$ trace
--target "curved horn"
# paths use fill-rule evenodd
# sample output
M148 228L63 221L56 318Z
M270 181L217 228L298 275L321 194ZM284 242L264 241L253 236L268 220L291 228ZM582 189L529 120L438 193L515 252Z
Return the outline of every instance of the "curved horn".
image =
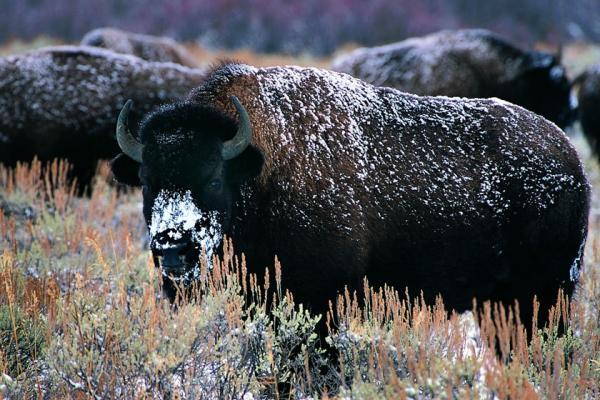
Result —
M232 96L231 99L239 115L239 127L235 136L231 139L223 143L222 156L224 160L229 160L235 158L243 152L250 143L252 135L252 126L248 115L245 109L236 96Z
M132 159L140 163L142 162L142 155L143 145L133 136L128 127L128 115L133 102L130 98L125 104L121 110L118 117L116 130L117 140L119 146L123 153L130 157Z

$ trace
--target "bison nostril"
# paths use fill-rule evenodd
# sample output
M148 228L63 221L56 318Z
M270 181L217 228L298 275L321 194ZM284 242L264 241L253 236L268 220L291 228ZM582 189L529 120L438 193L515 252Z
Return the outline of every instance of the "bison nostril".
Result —
M184 264L182 259L191 248L192 246L191 242L187 240L172 243L156 240L153 249L154 255L160 257L162 266L167 268L180 267Z
M168 267L173 266L177 266L181 264L181 261L179 257L179 251L180 250L171 248L169 249L163 249L162 252L162 262L163 266Z

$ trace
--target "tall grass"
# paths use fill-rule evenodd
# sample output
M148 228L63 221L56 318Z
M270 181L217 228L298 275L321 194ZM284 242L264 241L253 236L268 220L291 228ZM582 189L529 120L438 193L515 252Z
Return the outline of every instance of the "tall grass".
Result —
M109 186L107 165L101 165L89 198L76 198L74 185L67 181L68 164L58 161L45 166L36 161L10 169L0 167L0 396L11 398L68 398L87 399L116 398L301 398L305 397L376 398L495 398L502 399L555 398L598 398L600 394L600 294L598 265L600 245L597 218L593 218L586 256L586 265L576 297L573 301L560 294L547 326L538 328L529 341L514 305L485 304L482 311L460 315L446 311L442 299L427 305L422 298L412 298L389 287L374 290L366 280L361 294L345 292L331 302L329 314L315 317L281 287L281 267L277 261L266 271L264 283L248 273L244 258L226 240L223 260L214 259L212 268L202 265L202 279L191 292L181 291L175 306L161 297L162 276L155 270L145 245L145 229L139 205L141 194ZM330 331L325 341L315 333L320 318L325 318ZM559 335L559 323L566 327L565 334Z

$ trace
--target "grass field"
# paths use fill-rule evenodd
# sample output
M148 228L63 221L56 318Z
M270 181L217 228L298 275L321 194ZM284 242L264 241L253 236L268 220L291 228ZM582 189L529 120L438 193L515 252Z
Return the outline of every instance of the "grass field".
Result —
M307 312L279 287L270 288L246 273L245 261L236 254L232 243L226 243L224 259L216 262L211 270L204 266L202 283L197 286L198 301L181 300L176 313L160 295L161 280L147 250L146 230L141 213L141 195L138 190L118 191L111 183L107 164L100 164L90 198L76 198L73 184L66 180L68 165L57 161L45 167L38 162L12 169L0 168L0 398L94 399L109 398L155 399L273 398L281 396L276 389L284 384L295 398L332 397L364 399L393 398L422 399L534 399L538 398L591 399L600 397L600 171L577 127L570 133L586 165L593 192L589 235L585 255L585 266L574 300L560 298L547 327L539 327L529 342L513 312L490 304L482 314L448 315L441 298L436 304L427 304L390 289L375 292L365 283L365 305L360 307L353 293L342 294L328 316L332 330L327 342L338 350L340 368L321 373L329 358L314 330L319 318ZM272 58L241 52L217 55L265 65L278 64L326 65L327 60ZM594 56L592 50L572 48L567 54L574 71ZM278 279L286 269L275 261L270 272ZM557 327L561 322L567 326L566 334L559 337ZM266 290L274 294L275 302L266 301Z

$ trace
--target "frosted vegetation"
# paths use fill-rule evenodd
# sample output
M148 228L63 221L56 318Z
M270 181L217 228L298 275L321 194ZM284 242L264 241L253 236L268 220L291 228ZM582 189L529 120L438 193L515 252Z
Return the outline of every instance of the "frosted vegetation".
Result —
M482 329L475 327L471 314L448 316L441 299L429 305L388 288L377 291L364 286L365 304L360 306L354 293L343 293L326 316L313 316L278 286L286 269L275 260L267 274L274 274L277 285L273 288L248 274L245 264L228 241L223 241L225 259L201 266L202 283L196 286L197 300L179 298L176 313L160 295L161 275L157 273L146 247L139 191L119 193L107 184L108 167L101 167L91 198L77 198L66 180L66 166L57 162L44 169L37 161L30 167L21 166L13 170L0 169L0 238L2 246L0 257L0 392L7 398L187 398L276 398L278 388L287 387L295 397L321 397L326 391L329 395L355 399L387 397L417 399L450 398L596 398L600 392L600 326L597 318L600 306L599 270L600 246L599 193L594 191L592 218L585 263L576 297L569 306L565 298L558 303L547 327L540 327L529 343L513 312L490 304L476 317ZM321 317L327 320L331 331L326 341L340 351L339 369L324 373L323 365L330 362L314 329ZM594 185L600 184L600 169L595 161L587 160L587 170ZM557 336L559 322L567 323L567 335ZM499 340L498 352L493 344Z

